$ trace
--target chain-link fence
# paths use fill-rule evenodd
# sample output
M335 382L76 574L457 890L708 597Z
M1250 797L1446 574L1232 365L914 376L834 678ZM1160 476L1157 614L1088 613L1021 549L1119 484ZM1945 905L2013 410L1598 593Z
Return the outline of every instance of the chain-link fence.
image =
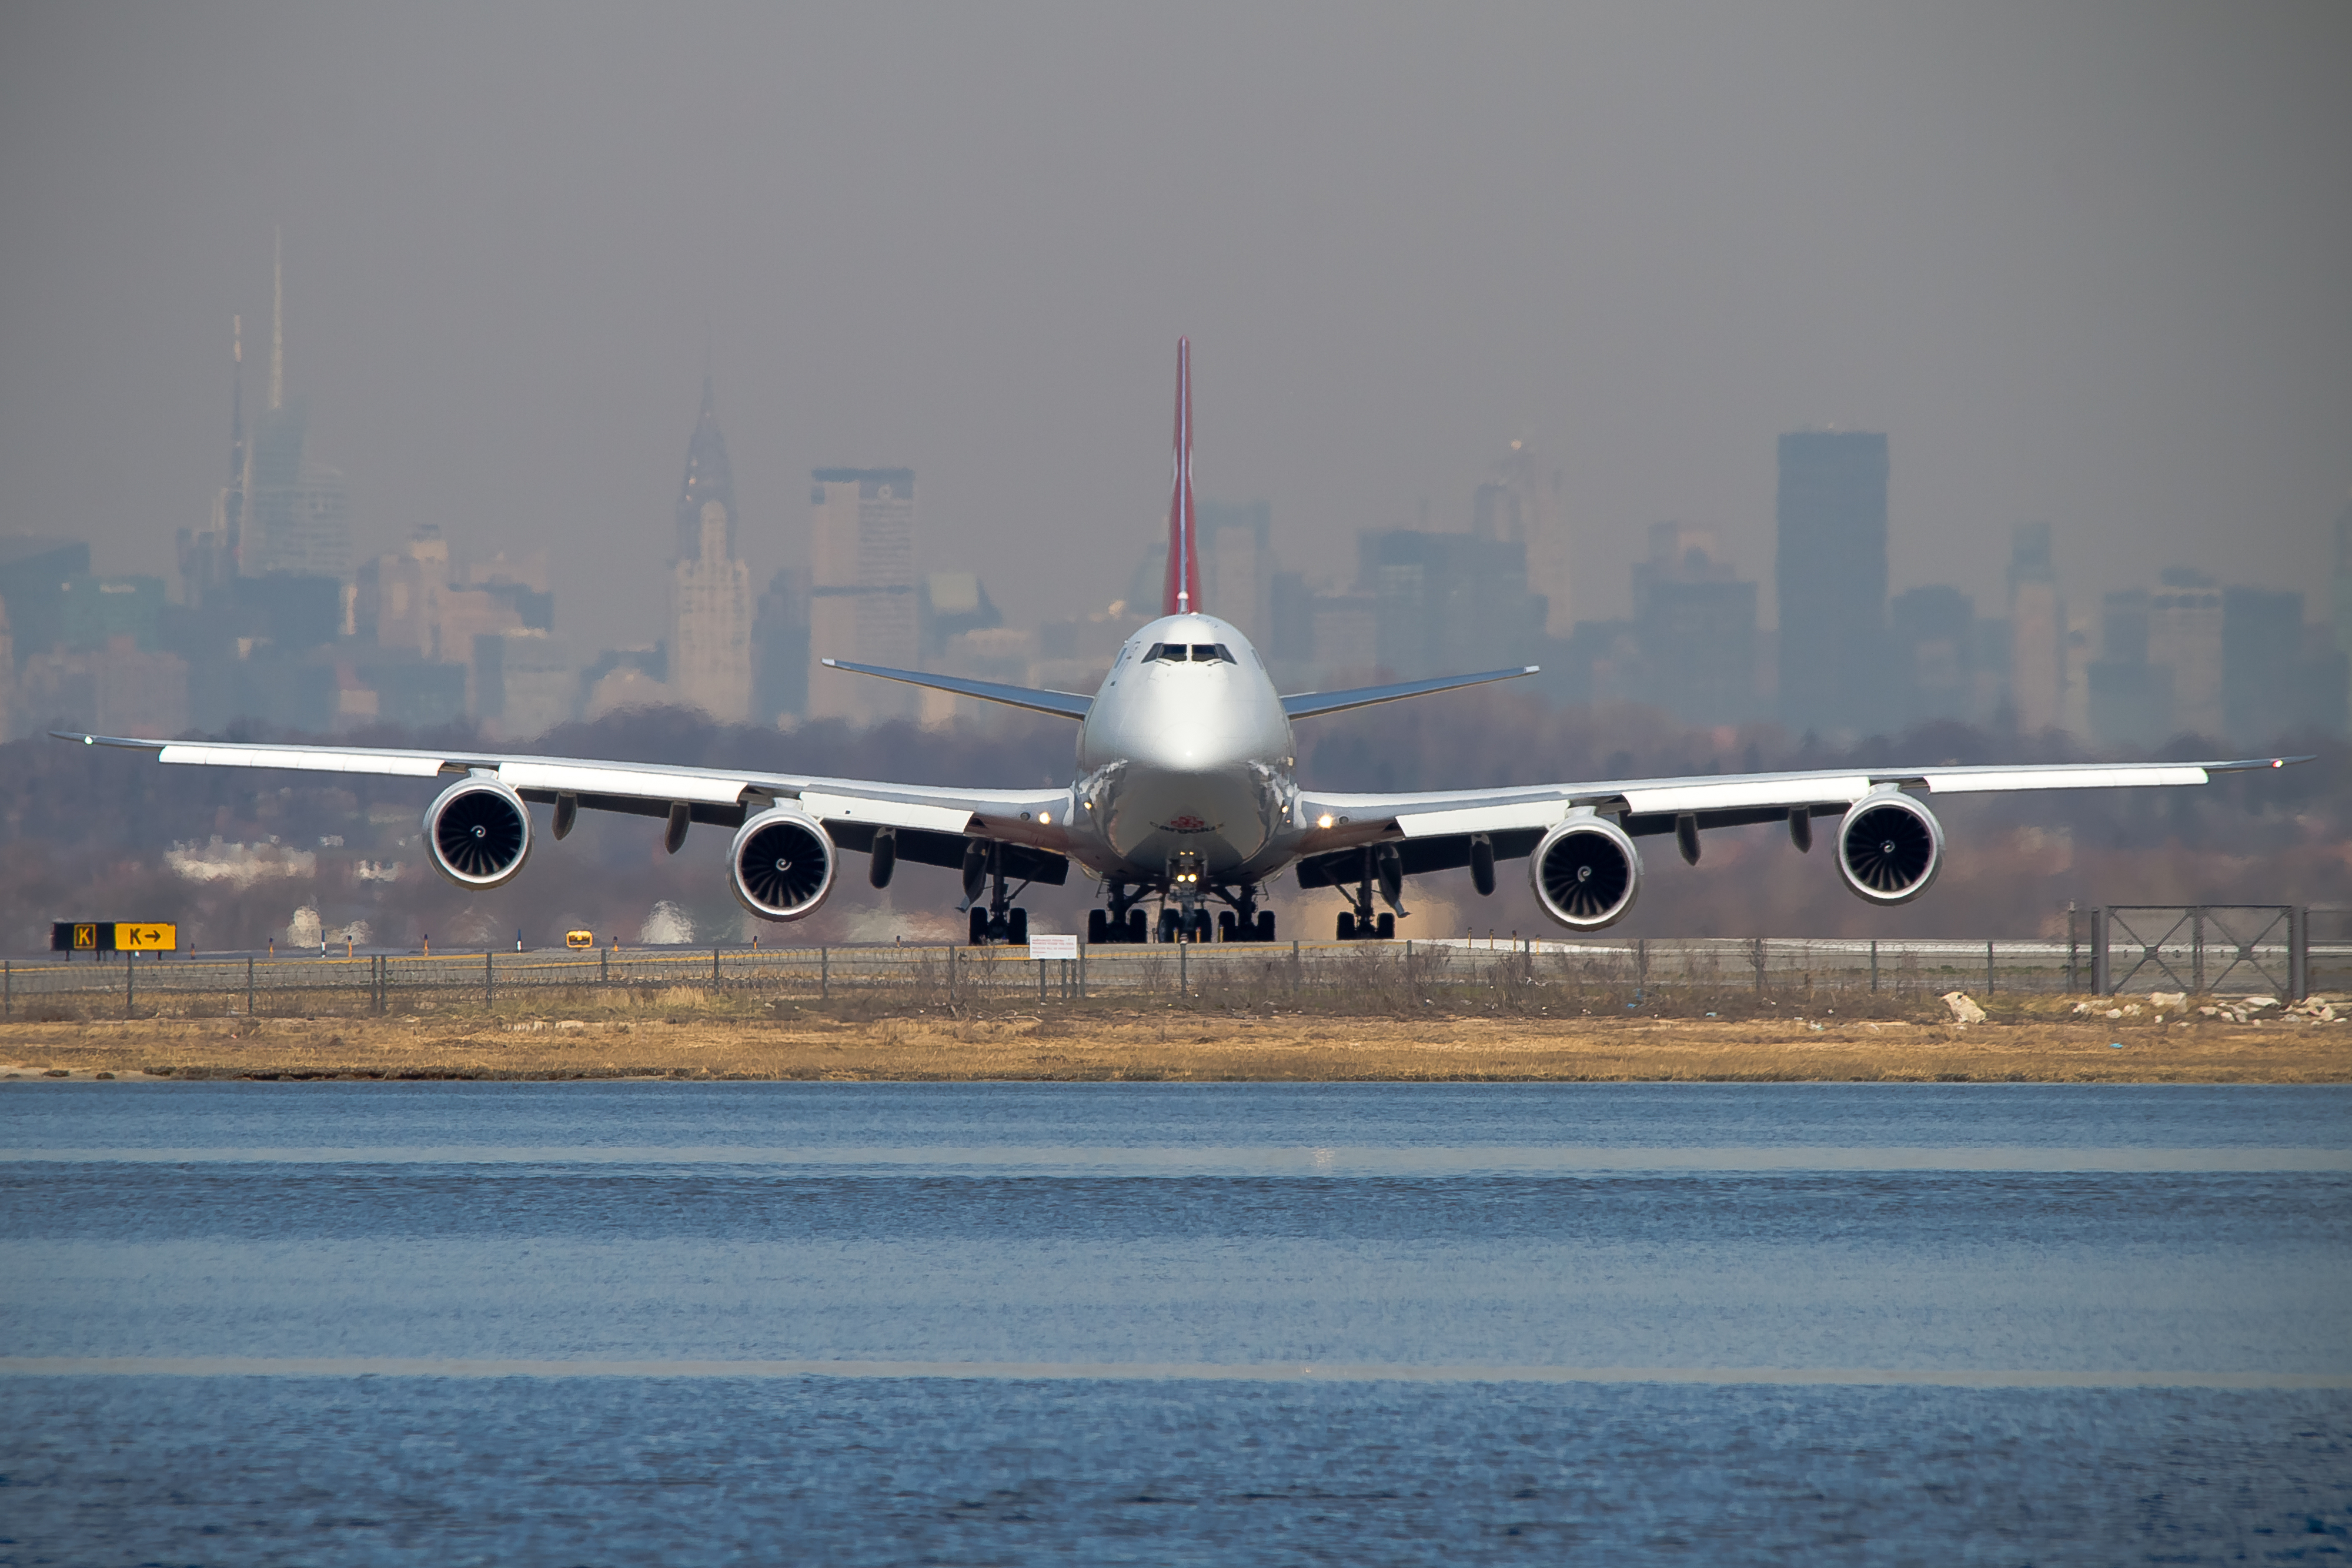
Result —
M1026 948L891 946L512 952L114 956L103 961L59 956L0 960L0 1015L11 1019L247 1015L378 1015L412 1012L421 1005L539 1010L595 1000L822 1004L850 1010L956 1009L1083 1001L1386 1013L1438 1006L1545 1011L1652 1007L1776 1008L1822 997L1898 1009L1958 988L1978 998L2159 989L2294 996L2352 977L2352 941L2309 942L2314 921L2327 936L2352 936L2347 911L2315 911L2275 923L2210 908L2199 912L2098 911L2072 941L1715 939L1578 941L1464 939L1354 944L1095 946L1072 959L1032 959Z

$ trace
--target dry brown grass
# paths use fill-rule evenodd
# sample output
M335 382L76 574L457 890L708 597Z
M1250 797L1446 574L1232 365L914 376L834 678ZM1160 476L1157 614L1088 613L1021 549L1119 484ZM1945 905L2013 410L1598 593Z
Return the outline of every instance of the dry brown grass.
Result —
M1930 1018L1370 1017L1134 1009L1097 1003L985 1012L869 1016L789 1004L721 1007L722 999L678 991L641 1001L540 1013L435 1012L384 1019L329 1016L20 1022L0 1026L0 1072L268 1078L676 1077L725 1079L1183 1081L1876 1081L2352 1082L2352 1026L2277 1019L2257 1023L2074 1018L2058 1000L2016 1003L1984 1025L1959 1026Z

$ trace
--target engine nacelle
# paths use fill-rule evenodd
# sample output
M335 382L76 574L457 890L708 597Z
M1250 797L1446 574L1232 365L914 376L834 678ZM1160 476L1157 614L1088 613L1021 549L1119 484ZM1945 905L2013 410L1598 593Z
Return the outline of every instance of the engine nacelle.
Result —
M427 809L422 825L429 856L439 873L457 884L474 890L501 886L520 873L528 856L531 839L529 809L514 790L493 776L475 774L450 786Z
M793 921L813 914L828 895L837 863L836 848L820 822L792 807L778 806L748 820L736 835L730 853L730 881L738 902L759 918L772 921Z
M1911 796L1896 789L1870 794L1853 805L1842 821L1836 841L1836 860L1840 874L1852 891L1868 903L1888 906L1905 904L1925 893L1939 871L1944 841L1938 822L1926 807Z
M1560 925L1580 932L1597 931L1615 923L1630 910L1639 891L1643 868L1633 839L1612 820L1594 815L1578 815L1551 829L1535 849L1529 860L1531 887L1546 913Z

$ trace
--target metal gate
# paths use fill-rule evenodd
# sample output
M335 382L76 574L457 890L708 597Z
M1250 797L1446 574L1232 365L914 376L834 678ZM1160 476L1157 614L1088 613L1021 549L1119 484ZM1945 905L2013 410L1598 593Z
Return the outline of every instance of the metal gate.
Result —
M2113 996L2138 982L2151 988L2168 988L2200 996L2236 987L2299 1001L2308 995L2308 911L2294 905L2197 905L2193 906L2104 906L2092 912L2093 991L2099 996Z

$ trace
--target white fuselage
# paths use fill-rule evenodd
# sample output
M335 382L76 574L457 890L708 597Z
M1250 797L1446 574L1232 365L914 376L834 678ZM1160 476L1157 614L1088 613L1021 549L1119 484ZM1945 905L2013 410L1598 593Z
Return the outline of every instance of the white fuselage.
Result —
M1069 849L1076 858L1104 879L1162 890L1180 865L1197 871L1206 883L1230 884L1260 881L1292 859L1307 826L1299 817L1292 727L1271 678L1253 645L1231 624L1205 614L1181 614L1154 621L1129 638L1094 700L1078 737ZM1171 644L1186 651L1182 661L1150 654Z

